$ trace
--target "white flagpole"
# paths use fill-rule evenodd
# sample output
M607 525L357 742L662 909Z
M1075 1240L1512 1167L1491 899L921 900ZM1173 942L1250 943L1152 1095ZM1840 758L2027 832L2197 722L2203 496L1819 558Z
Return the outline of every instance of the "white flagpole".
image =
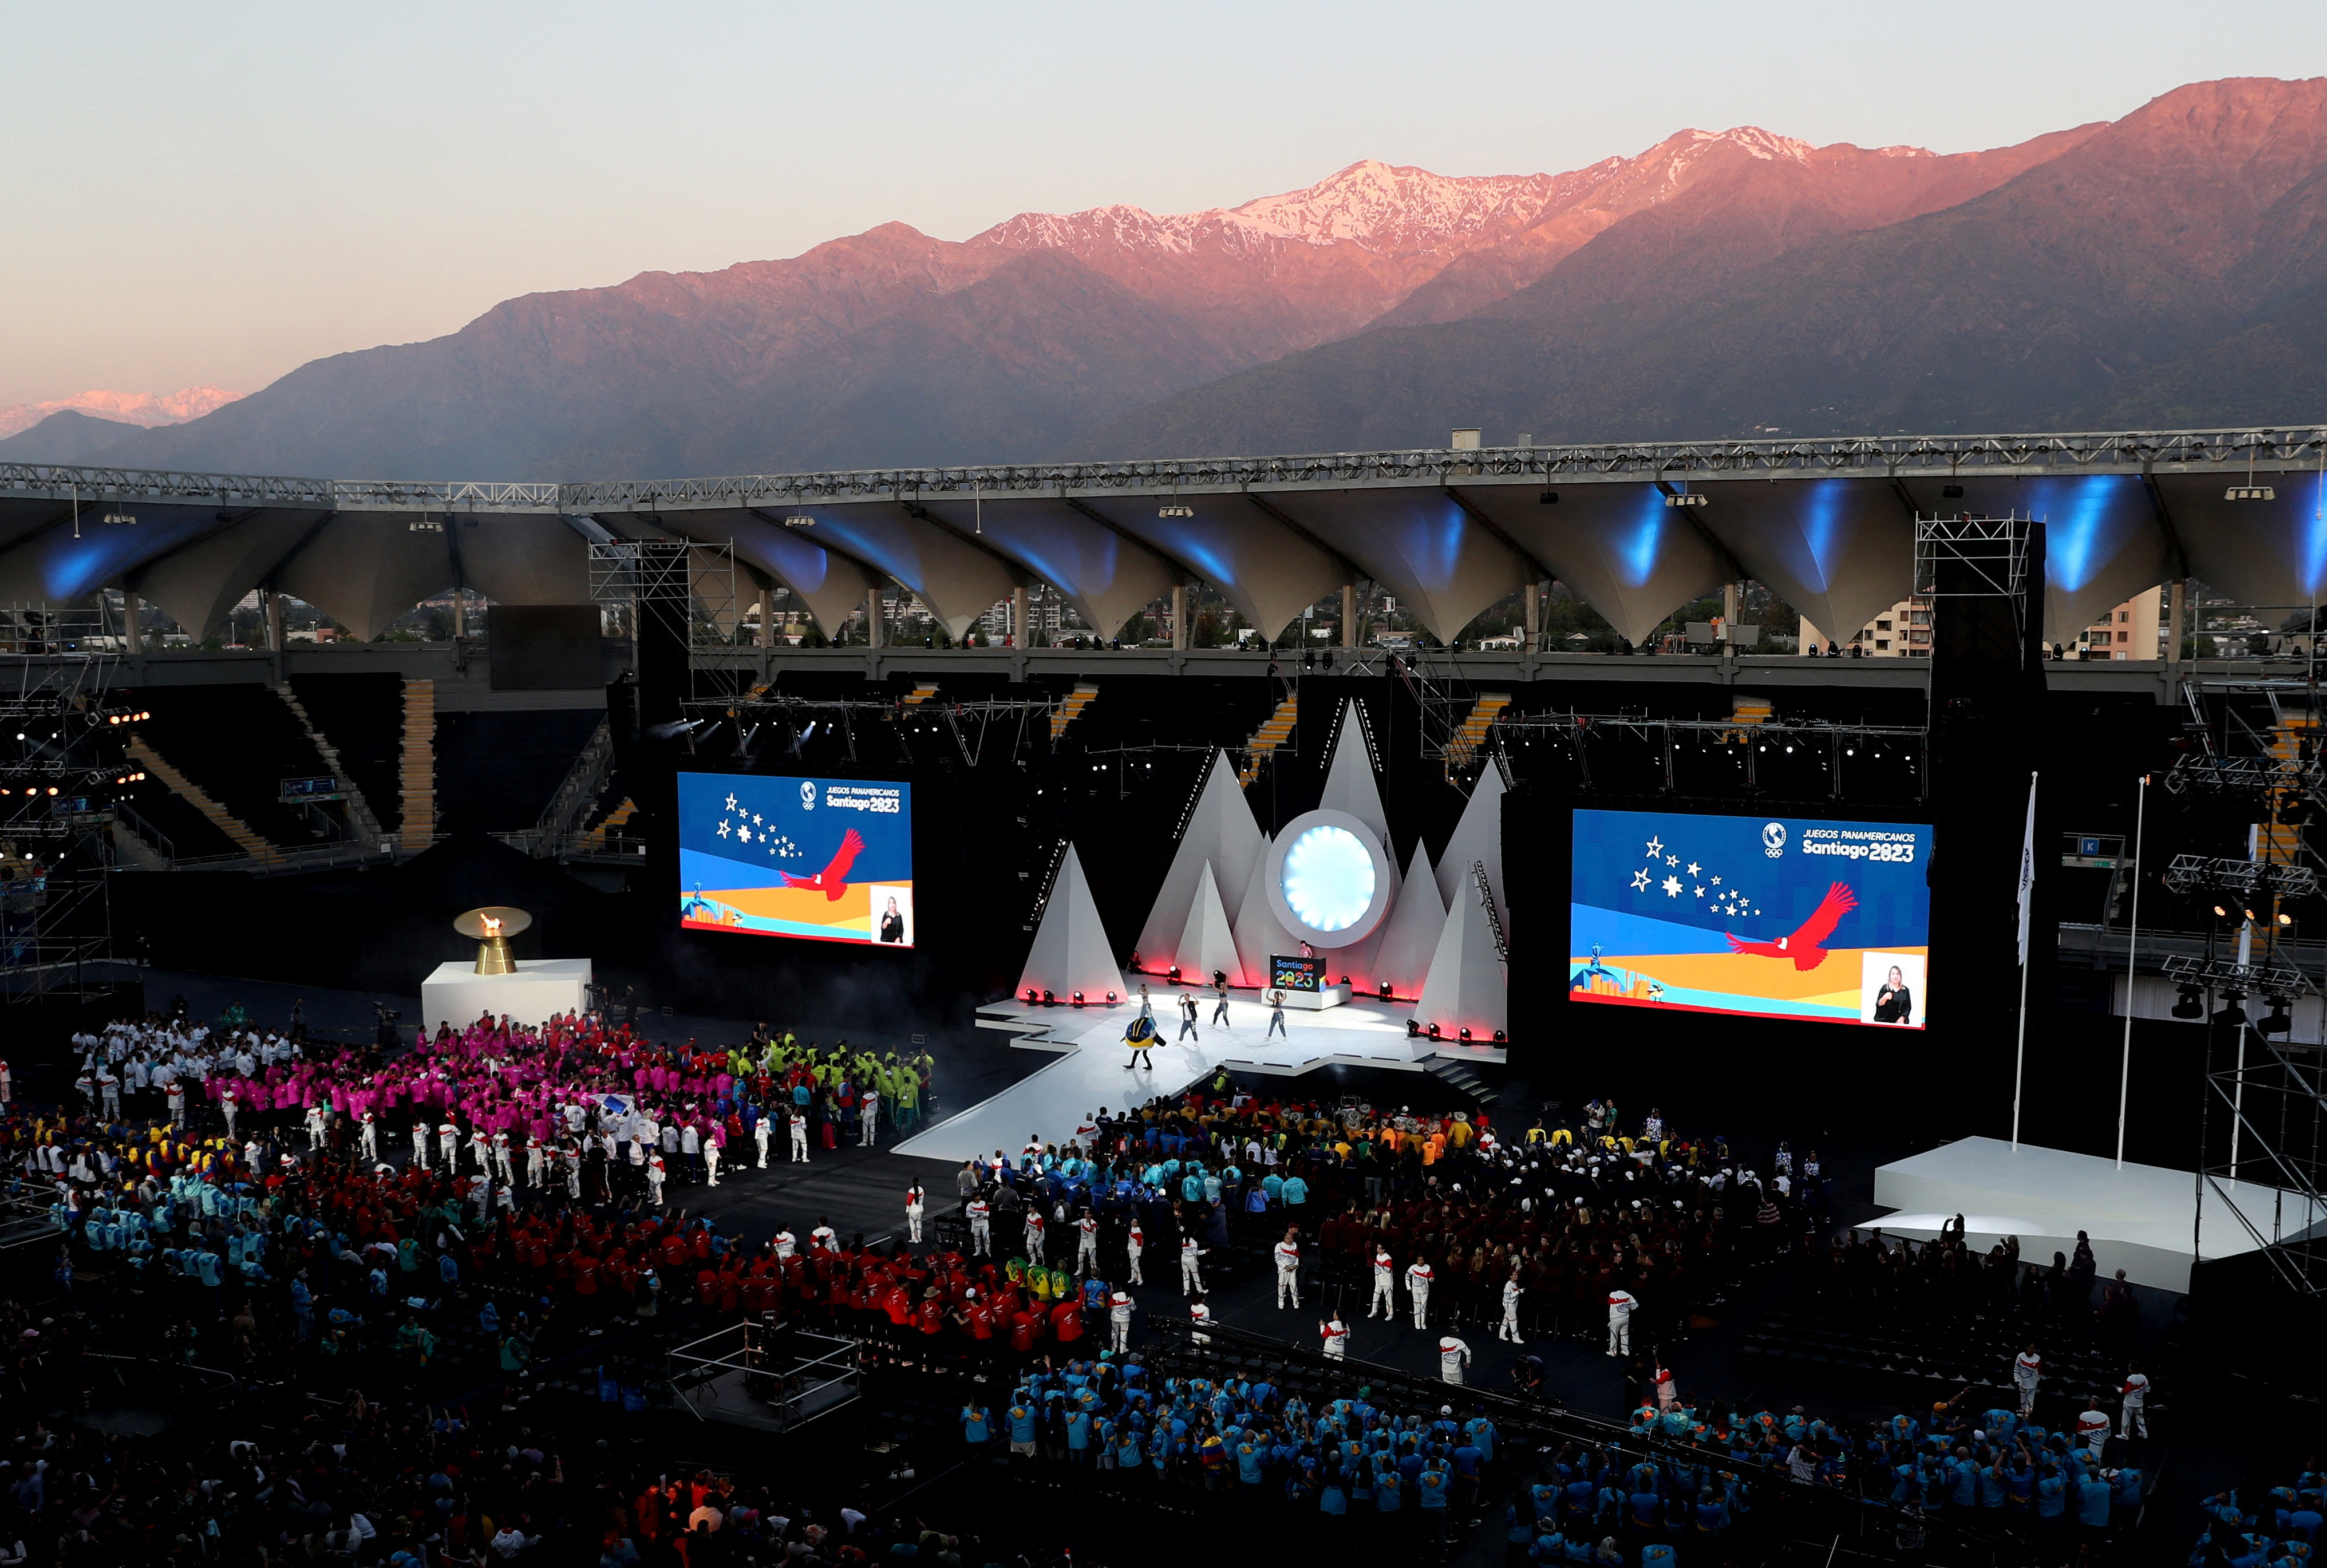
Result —
M2123 1168L2130 1069L2130 1050L2134 1009L2141 858L2145 818L2145 796L2150 776L2145 774L2140 779L2137 798L2136 833L2133 867L2134 884L2128 939L2128 961L2116 1161L2117 1170Z
M2018 929L2021 975L2012 1124L2012 1147L2015 1153L2019 1146L2024 1057L2031 910L2033 874L2033 834L2038 773L2032 771L2026 822L2020 867L2018 898Z

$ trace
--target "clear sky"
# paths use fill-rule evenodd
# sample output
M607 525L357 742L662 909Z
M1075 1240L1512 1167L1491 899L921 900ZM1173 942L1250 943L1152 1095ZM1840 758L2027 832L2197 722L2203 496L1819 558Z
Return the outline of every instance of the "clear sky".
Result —
M247 392L314 356L448 333L505 296L780 256L891 219L958 238L1016 212L1126 202L1164 212L1203 208L1301 186L1368 155L1451 173L1553 172L1642 149L1680 127L1752 124L1806 139L1967 150L2124 113L2179 83L2229 75L2327 75L2327 8L2314 0L2237 5L1869 0L1827 3L1267 4L695 5L153 5L0 7L0 184L6 217L0 264L0 403L213 382Z

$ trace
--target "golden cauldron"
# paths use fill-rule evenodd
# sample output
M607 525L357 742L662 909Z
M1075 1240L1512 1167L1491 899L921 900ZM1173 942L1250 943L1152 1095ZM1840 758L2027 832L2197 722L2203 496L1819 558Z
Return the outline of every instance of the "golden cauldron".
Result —
M500 906L488 906L463 912L453 923L457 933L478 939L479 947L473 972L479 975L504 975L516 973L518 966L509 947L509 938L527 929L532 922L529 913L518 908Z

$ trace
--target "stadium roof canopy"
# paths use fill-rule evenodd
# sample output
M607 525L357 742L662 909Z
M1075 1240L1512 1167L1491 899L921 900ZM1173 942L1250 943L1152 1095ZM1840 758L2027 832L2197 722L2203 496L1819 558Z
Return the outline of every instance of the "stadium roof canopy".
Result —
M267 585L312 603L365 640L419 602L463 585L502 603L584 603L592 537L726 541L757 582L790 587L829 631L888 581L908 589L957 636L1015 587L1051 583L1105 637L1182 581L1209 583L1253 624L1273 634L1350 580L1378 582L1443 640L1529 580L1559 579L1636 643L1675 610L1729 580L1754 579L1829 631L1854 630L1911 592L1916 517L2028 515L2046 523L2047 635L2071 638L2100 611L2162 582L2193 575L2245 603L2310 605L2327 594L2327 426L2317 428L1716 442L926 469L562 484L360 481L0 463L0 607L73 604L107 587L135 591L198 636L208 636L250 590Z

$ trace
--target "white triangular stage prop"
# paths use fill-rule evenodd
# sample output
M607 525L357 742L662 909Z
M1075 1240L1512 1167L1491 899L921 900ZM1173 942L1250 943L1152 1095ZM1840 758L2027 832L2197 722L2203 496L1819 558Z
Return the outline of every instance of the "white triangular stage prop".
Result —
M1460 891L1448 913L1413 1017L1425 1029L1438 1024L1443 1041L1458 1041L1462 1029L1471 1030L1472 1044L1492 1044L1497 1032L1508 1029L1507 990L1503 966L1495 950L1492 931L1474 879L1470 886Z
M1265 842L1224 751L1218 751L1178 845L1169 871L1142 930L1136 949L1141 966L1152 973L1163 970L1179 947L1203 867L1210 863L1224 910L1232 921L1240 910L1226 901L1240 898L1262 854Z
M1182 979L1191 984L1209 984L1216 970L1234 976L1240 967L1231 925L1220 898L1210 863L1203 863L1195 893L1172 959L1182 971Z
M1397 901L1379 930L1379 943L1368 975L1376 988L1383 979L1390 982L1396 996L1417 996L1445 925L1445 911L1424 845L1417 838Z
M1341 810L1369 827L1394 859L1394 847L1356 700L1346 703L1318 808Z
M1050 992L1062 1003L1079 989L1094 1003L1122 985L1122 977L1076 852L1070 844L1061 865L1016 993L1022 996L1028 988Z
M1298 952L1297 939L1289 934L1276 916L1265 884L1269 856L1264 845L1264 853L1256 858L1234 923L1234 939L1242 974L1237 984L1254 988L1268 984L1270 957L1275 955L1292 955Z
M1501 846L1501 807L1506 787L1499 761L1491 757L1436 866L1436 880L1442 901L1450 909L1457 902L1457 888L1473 886L1472 863L1484 863L1499 918L1509 931L1509 904L1504 887Z

